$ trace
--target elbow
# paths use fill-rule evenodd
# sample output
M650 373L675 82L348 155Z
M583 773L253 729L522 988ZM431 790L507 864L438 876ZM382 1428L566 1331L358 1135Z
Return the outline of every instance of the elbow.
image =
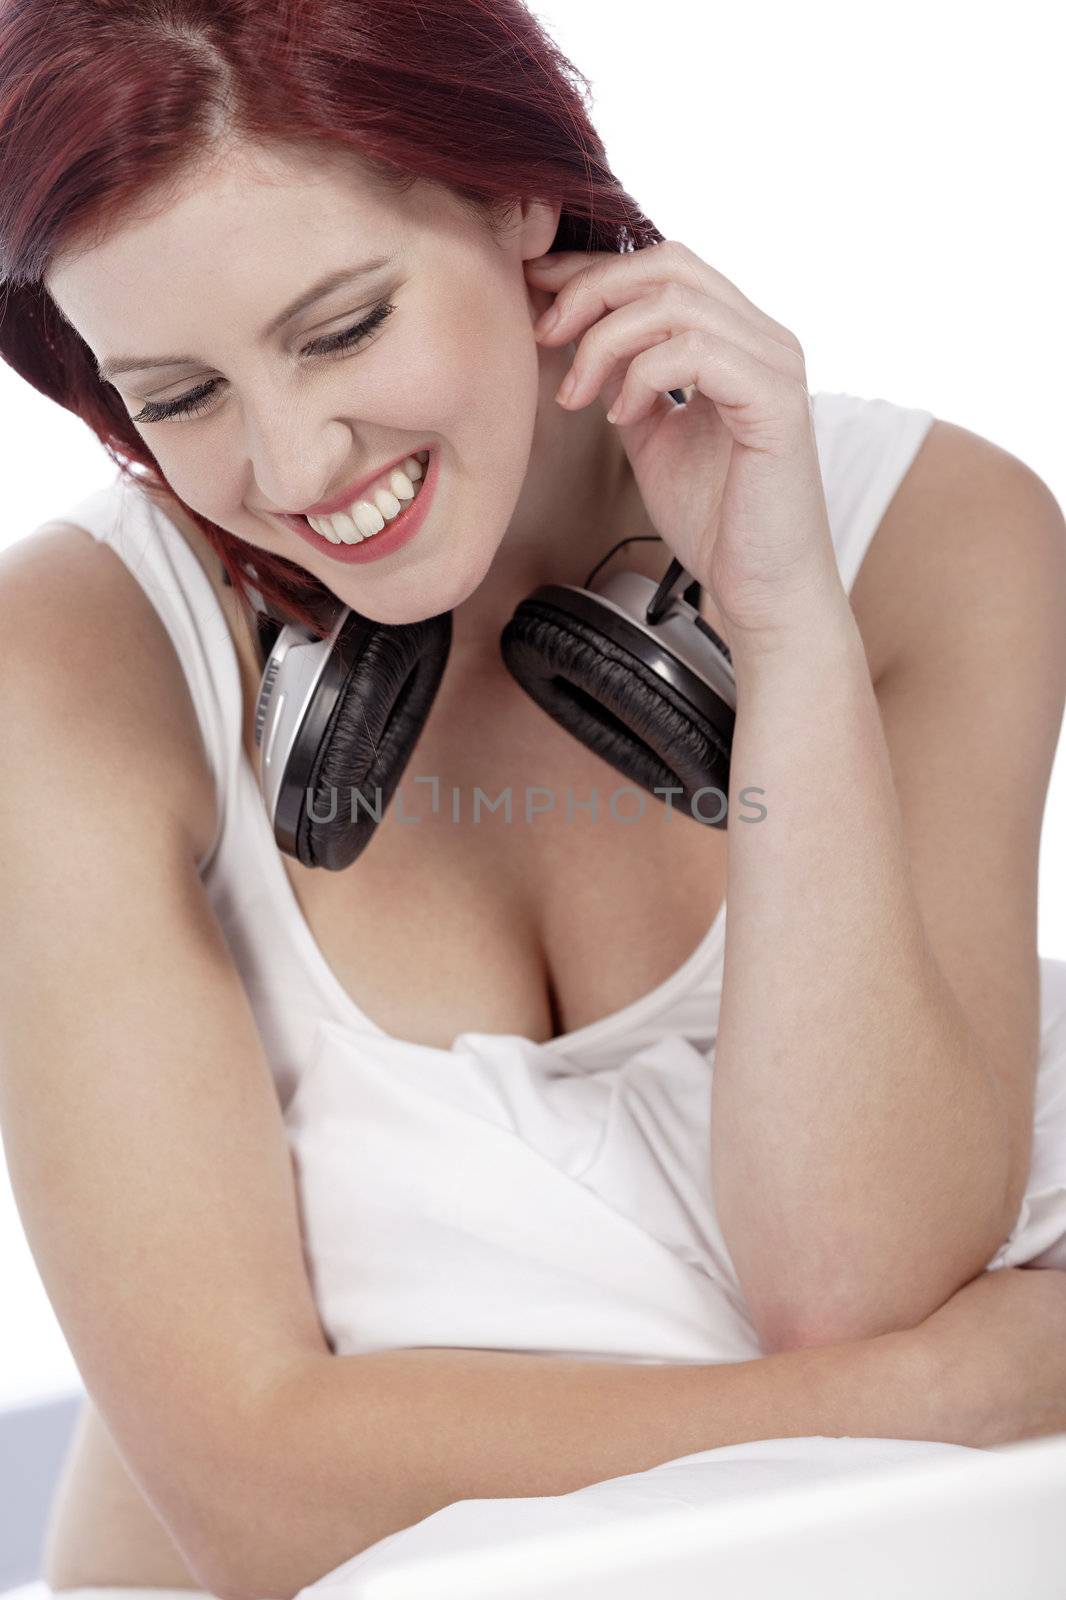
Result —
M294 1586L289 1583L275 1583L266 1587L250 1585L246 1582L232 1582L227 1572L220 1572L214 1579L196 1574L207 1591L207 1600L295 1600L295 1596L307 1585L303 1583Z
M320 1566L311 1571L306 1564L294 1558L293 1544L297 1542L292 1523L282 1517L276 1526L273 1537L259 1545L250 1555L246 1536L239 1555L233 1549L198 1575L212 1600L292 1600L324 1576ZM289 1537L280 1546L278 1540L284 1538L287 1529ZM360 1551L354 1547L348 1559Z
M831 1282L807 1280L801 1294L757 1293L744 1284L750 1314L762 1346L767 1354L876 1338L917 1328L985 1270L1008 1239L1017 1216L1006 1222L1002 1206L995 1206L990 1195L983 1213L976 1210L951 1230L930 1228L906 1249L901 1238L891 1245L882 1235L863 1261L853 1260L848 1271L837 1274Z
M266 1527L271 1516L255 1514L239 1528L229 1521L231 1536L227 1538L220 1532L213 1550L192 1569L195 1577L211 1600L295 1600L296 1595L322 1575L319 1571L294 1570L292 1544L297 1542L291 1521L284 1518L274 1520L273 1530ZM287 1529L289 1538L280 1546Z
M290 1600L322 1575L322 1568L309 1566L301 1530L307 1506L286 1476L286 1467L299 1457L292 1441L291 1381L298 1369L294 1367L275 1379L272 1387L260 1386L239 1424L231 1421L225 1446L219 1450L209 1486L193 1574L209 1595L217 1600Z
M251 1600L251 1596L242 1589L232 1587L222 1580L211 1580L197 1572L198 1581L203 1584L208 1595L214 1600ZM270 1597L270 1600L295 1600L290 1596ZM267 1600L266 1596L261 1600Z
M771 1310L765 1308L756 1312L749 1299L749 1310L762 1352L766 1355L773 1355L841 1342L846 1339L869 1337L868 1332L842 1331L844 1325L839 1315L829 1316L823 1306L819 1312L812 1307L805 1307L777 1305Z
M261 1589L252 1589L246 1586L228 1586L224 1583L215 1583L207 1593L211 1600L295 1600L295 1596L305 1585L301 1584L295 1590L286 1585L275 1585L268 1592Z
M238 1528L228 1520L229 1538L219 1531L213 1550L190 1569L211 1600L294 1600L298 1593L321 1576L320 1572L294 1571L290 1544L280 1547L278 1541L287 1531L292 1539L292 1524L284 1518L274 1519L272 1532L267 1525L272 1519L269 1515L254 1514Z
M339 1370L333 1354L303 1356L276 1381L242 1431L242 1442L225 1475L215 1474L217 1510L210 1557L203 1561L198 1575L209 1593L221 1600L290 1600L406 1523L395 1519L379 1527L376 1512L349 1484L363 1480L355 1471L356 1453L364 1444L336 1426L337 1409L343 1410L344 1394L337 1394L329 1378ZM338 1436L350 1447L341 1460L332 1460Z
M883 1276L844 1297L823 1296L800 1307L779 1308L774 1315L756 1319L756 1330L766 1354L872 1339L917 1328L984 1271L1003 1241L997 1233L995 1245L989 1237L962 1259L913 1260L906 1278Z
M311 1558L300 1547L300 1531L291 1515L276 1518L272 1534L265 1531L261 1540L250 1540L247 1529L218 1560L204 1566L196 1575L212 1600L292 1600L337 1567L361 1554L369 1545L355 1539L342 1555L325 1562Z
M882 1278L875 1286L877 1293L847 1287L839 1279L831 1286L816 1293L806 1292L802 1298L795 1296L747 1294L749 1312L763 1353L770 1355L873 1338L917 1322L922 1317L914 1316L908 1325L907 1319L910 1309L900 1294Z
M848 1314L827 1315L824 1310L803 1315L781 1316L768 1326L756 1329L765 1354L777 1354L792 1351L868 1340L913 1328L924 1320L925 1316L862 1305L857 1299Z
M296 1589L278 1586L257 1587L253 1571L243 1558L243 1547L225 1541L220 1530L217 1541L209 1551L201 1546L198 1559L186 1561L190 1574L204 1594L202 1600L294 1600ZM260 1556L259 1571L263 1565L265 1552Z
M763 1354L769 1356L836 1342L847 1335L838 1335L839 1317L828 1317L824 1303L819 1311L811 1304L805 1306L787 1302L780 1297L757 1297L747 1288L746 1297L749 1316Z
M962 1271L949 1270L947 1263L939 1262L934 1271L928 1259L902 1279L884 1275L846 1293L826 1294L797 1305L778 1307L774 1314L755 1322L762 1346L767 1353L779 1353L816 1347L864 1341L917 1328L981 1270L980 1264Z
M770 1328L758 1330L761 1347L766 1354L770 1355L872 1339L882 1334L899 1330L900 1324L885 1323L867 1318L854 1317L850 1322L830 1321L823 1317L812 1316L808 1318L793 1317L779 1320Z
M201 1545L197 1559L187 1562L193 1576L211 1600L291 1600L303 1585L276 1581L276 1564L272 1558L273 1543L264 1538L258 1545L254 1559L249 1559L249 1546L267 1519L253 1511L238 1528L230 1515L222 1515L222 1504L216 1507L216 1522L210 1546ZM264 1585L262 1580L269 1571L272 1579ZM242 1496L244 1507L248 1509L247 1497Z

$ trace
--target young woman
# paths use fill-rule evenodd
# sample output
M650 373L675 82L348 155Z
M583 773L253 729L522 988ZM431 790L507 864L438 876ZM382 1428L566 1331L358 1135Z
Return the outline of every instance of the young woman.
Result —
M0 570L8 767L0 787L4 1145L27 1237L90 1394L54 1510L46 1575L53 1588L155 1586L286 1597L378 1539L462 1498L554 1495L725 1444L821 1434L977 1445L1066 1429L1066 1282L1063 1250L1066 1136L1051 1116L1066 1070L1066 969L1035 952L1040 820L1066 693L1066 553L1060 509L1035 473L995 445L919 409L808 391L800 340L680 241L664 241L611 172L568 66L517 0L412 2L19 0L0 31L0 354L27 381L88 424L120 470L114 482L12 546ZM727 645L737 688L726 829L615 798L618 773L525 695L500 658L500 630L538 584L577 585L624 538L611 563L658 585L672 555L698 584L700 617ZM325 639L327 602L396 628L450 617L450 653L399 795L347 870L322 872L277 845L258 785L259 602ZM472 807L510 788L519 814Z

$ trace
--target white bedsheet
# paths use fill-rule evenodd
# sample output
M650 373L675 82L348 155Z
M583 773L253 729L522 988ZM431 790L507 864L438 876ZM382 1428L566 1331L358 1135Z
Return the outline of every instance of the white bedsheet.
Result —
M821 1437L753 1442L682 1457L654 1468L555 1497L460 1501L378 1543L301 1591L295 1600L712 1600L904 1600L1061 1600L1066 1591L1066 1436L994 1453L924 1442Z

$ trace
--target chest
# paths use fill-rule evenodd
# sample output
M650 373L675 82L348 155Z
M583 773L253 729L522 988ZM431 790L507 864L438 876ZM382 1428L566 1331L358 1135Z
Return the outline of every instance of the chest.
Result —
M657 987L693 953L717 915L725 895L726 833L699 825L642 792L558 726L503 673L481 687L476 705L448 697L445 686L370 846L345 873L311 870L283 855L284 868L310 930L342 987L366 1015L393 1035L446 1050L461 1032L515 1033L541 1042L612 1014Z
M460 1032L515 1033L539 1043L598 1021L642 998L674 973L697 948L719 913L727 892L728 831L702 826L641 791L550 719L501 668L460 674L450 659L437 699L395 794L366 851L341 874L307 869L284 853L280 858L307 926L342 988L366 1016L392 1036L447 1050ZM875 683L890 640L876 603L877 585L853 606ZM260 670L245 648L245 747L254 770L257 762L252 731ZM700 613L729 642L723 621L704 592Z

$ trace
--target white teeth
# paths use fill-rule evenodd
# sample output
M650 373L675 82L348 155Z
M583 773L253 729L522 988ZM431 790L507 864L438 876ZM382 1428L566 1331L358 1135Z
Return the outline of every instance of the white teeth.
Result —
M321 517L307 515L306 520L313 530L322 537L333 543L341 542L338 534L333 531L332 523L337 522L339 518L328 519Z
M404 459L402 468L393 469L386 483L382 482L343 512L327 517L307 517L308 523L320 536L335 544L360 542L364 538L373 536L394 519L415 496L424 474L424 463L428 462L429 452L423 451Z
M385 519L374 505L364 500L360 500L355 505L353 511L356 527L362 535L366 536L379 532L385 525Z
M384 520L388 521L393 519L402 508L401 501L391 490L382 488L375 491L373 499L376 507Z
M356 524L352 516L347 513L340 513L329 519L322 519L323 527L322 531L336 543L344 542L345 539L355 539L358 534Z
M324 519L309 517L306 520L320 536L332 543L337 544L342 542L340 537Z

